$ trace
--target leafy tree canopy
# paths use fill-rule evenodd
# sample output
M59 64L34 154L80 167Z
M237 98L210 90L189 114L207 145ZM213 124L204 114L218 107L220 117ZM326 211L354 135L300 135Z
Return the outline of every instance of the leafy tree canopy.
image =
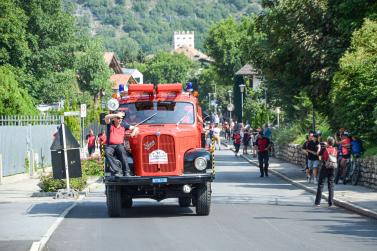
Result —
M377 75L377 21L366 20L362 28L353 33L351 46L340 61L340 68L334 78L334 87L332 92L333 108L333 123L335 127L345 127L350 129L353 133L366 135L373 139L377 139L377 87L376 83Z
M36 110L34 106L33 102L25 90L21 89L19 86L14 73L11 66L7 65L2 65L4 66L0 66L0 115L25 115L36 114Z
M143 82L156 84L159 83L176 83L174 82L186 83L195 73L198 67L197 65L183 54L164 52L159 52L149 61L146 62L146 66L145 81Z

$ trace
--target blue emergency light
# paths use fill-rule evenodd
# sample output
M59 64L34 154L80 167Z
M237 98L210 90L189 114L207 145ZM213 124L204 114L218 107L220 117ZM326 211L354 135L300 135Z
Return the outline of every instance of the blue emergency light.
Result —
M120 93L124 92L124 85L123 84L119 84L118 90L119 92Z
M192 82L187 82L186 85L186 91L191 92L193 91L193 87Z

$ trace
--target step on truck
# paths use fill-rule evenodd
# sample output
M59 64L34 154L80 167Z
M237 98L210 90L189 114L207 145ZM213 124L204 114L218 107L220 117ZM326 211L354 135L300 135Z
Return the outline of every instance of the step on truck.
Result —
M139 129L138 134L132 137L127 133L124 141L128 156L128 164L135 174L131 176L124 176L114 175L110 170L108 163L105 158L105 174L104 179L106 190L108 216L117 217L121 216L122 209L132 207L134 200L140 198L150 198L159 201L169 198L178 198L179 207L196 207L196 215L206 215L210 214L211 198L211 183L215 177L214 160L213 151L205 148L205 141L202 115L202 111L195 93L183 91L182 84L158 84L155 89L154 84L134 84L128 86L128 91L116 98L109 99L108 106L111 113L124 112L126 122L132 125L137 125Z

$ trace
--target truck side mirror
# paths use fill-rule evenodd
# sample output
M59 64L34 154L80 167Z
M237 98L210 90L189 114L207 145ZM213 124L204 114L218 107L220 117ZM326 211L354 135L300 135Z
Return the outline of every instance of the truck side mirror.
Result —
M100 124L102 125L106 125L105 120L105 116L108 114L104 113L100 113Z

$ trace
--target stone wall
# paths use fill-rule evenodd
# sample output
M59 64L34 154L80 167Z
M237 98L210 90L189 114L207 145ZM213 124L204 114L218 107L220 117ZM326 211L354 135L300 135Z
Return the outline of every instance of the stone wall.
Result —
M282 147L276 146L275 152L277 158L284 160L297 165L301 167L305 167L305 154L302 150L302 145L290 144ZM377 156L369 157L361 160L361 178L359 184L373 189L377 189Z

